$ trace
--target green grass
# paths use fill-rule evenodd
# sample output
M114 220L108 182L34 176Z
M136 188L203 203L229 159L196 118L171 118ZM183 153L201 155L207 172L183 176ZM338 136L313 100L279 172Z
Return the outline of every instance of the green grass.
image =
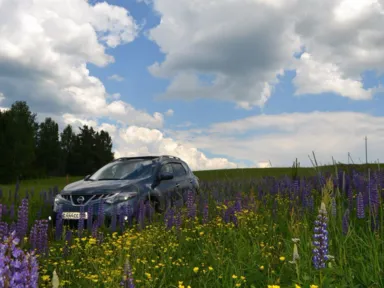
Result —
M290 209L290 198L279 196L276 203L268 196L263 200L249 201L250 207L238 215L238 228L232 223L224 224L221 213L227 208L212 199L211 191L201 191L209 200L209 224L201 224L201 213L197 219L188 219L185 207L182 211L183 221L181 232L174 227L170 231L166 231L162 215L157 215L152 222L146 222L147 228L143 230L134 228L121 235L117 233L112 235L105 227L101 229L106 235L103 243L99 244L91 237L75 240L69 246L70 253L67 258L63 258L64 241L50 241L50 253L48 258L40 258L40 287L51 287L50 278L55 268L62 286L69 287L118 287L123 275L123 266L128 258L132 269L136 287L150 288L173 287L189 287L224 288L241 287L258 288L273 284L288 287L317 285L330 288L349 287L384 287L384 251L383 206L380 207L380 229L375 232L370 231L370 219L357 219L355 207L351 212L351 225L347 236L342 233L342 218L346 205L346 198L337 198L337 211L336 216L331 215L327 198L321 199L321 191L312 191L315 201L315 211L305 210L302 214L297 206L293 204L294 209ZM202 180L227 180L217 188L220 192L227 184L233 193L244 192L243 196L252 195L257 199L257 193L245 186L239 189L236 183L261 176L279 176L292 174L292 168L269 168L267 169L238 169L194 172ZM329 254L335 257L322 271L314 270L312 263L312 249L313 223L322 199L327 203L329 218L328 226L330 243ZM53 178L47 180L23 181L20 186L21 195L32 188L36 191L30 202L30 220L34 220L37 210L44 206L39 198L39 192L57 185L61 190L66 184L66 178ZM296 264L292 264L293 246L292 238L299 238L298 249L301 258ZM315 171L311 168L298 168L298 176L314 175ZM13 186L1 186L6 197L9 189L14 190ZM324 195L334 192L331 184L324 191ZM49 207L44 207L43 218L50 214ZM70 183L83 177L70 177ZM10 204L11 199L1 200ZM334 167L323 168L335 171ZM267 191L271 187L266 186L263 190ZM273 212L274 204L277 209Z

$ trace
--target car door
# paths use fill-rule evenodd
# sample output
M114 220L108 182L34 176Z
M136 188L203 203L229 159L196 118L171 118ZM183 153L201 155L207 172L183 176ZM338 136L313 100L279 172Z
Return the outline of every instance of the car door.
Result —
M187 172L184 168L181 163L175 162L173 162L172 165L174 173L175 186L176 190L175 197L176 197L177 205L183 205L184 201L185 201L186 197L185 197L190 187L190 185L188 177Z
M175 198L175 187L176 187L174 179L170 179L168 180L161 180L159 184L157 185L156 189L165 197L166 201L165 205L167 207L173 203L173 199ZM158 176L165 172L174 174L173 168L171 163L164 163L160 168L158 174Z

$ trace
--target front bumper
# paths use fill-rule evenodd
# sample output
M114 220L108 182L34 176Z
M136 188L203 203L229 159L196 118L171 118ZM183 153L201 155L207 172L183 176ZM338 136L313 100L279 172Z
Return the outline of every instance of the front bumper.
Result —
M84 205L73 205L71 201L65 200L60 200L54 202L53 212L56 214L60 209L64 212L80 212L82 206L84 208L83 212L88 212L91 205L92 207L92 214L94 217L99 215L100 207L100 201L90 202ZM126 215L127 211L125 208L124 215L127 216L132 216L136 212L137 208L138 201L135 197L126 201L113 203L111 204L103 202L102 204L103 206L104 216L112 216L115 210L116 215L120 215L123 206L129 205L130 207L129 211L131 215Z

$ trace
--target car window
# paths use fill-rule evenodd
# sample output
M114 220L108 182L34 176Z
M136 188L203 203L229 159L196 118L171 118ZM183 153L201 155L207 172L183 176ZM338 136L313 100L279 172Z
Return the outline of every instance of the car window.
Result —
M182 162L181 163L184 168L186 172L187 170L187 174L190 170L189 167L187 166L188 165Z
M172 174L174 173L173 170L172 166L169 162L168 164L165 164L161 167L160 174L165 173L172 173Z
M132 160L115 161L106 165L101 168L88 179L93 180L113 180L132 179L150 176L154 167L153 161L142 159L130 159Z
M186 175L186 172L183 166L179 163L172 163L172 165L174 172L174 176L177 177L178 177Z

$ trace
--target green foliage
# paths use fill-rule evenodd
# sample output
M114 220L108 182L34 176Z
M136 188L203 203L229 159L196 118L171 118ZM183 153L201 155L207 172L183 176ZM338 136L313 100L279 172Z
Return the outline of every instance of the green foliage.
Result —
M124 263L128 257L133 270L136 287L179 287L179 281L183 281L184 286L213 288L252 287L267 287L267 285L278 285L282 287L309 287L314 284L320 287L383 287L384 281L382 254L384 250L383 233L383 226L376 232L372 232L366 220L355 218L355 208L351 212L350 230L346 236L342 232L342 219L344 199L339 199L336 217L329 213L329 254L334 257L323 271L314 270L312 262L313 223L316 217L322 195L330 194L328 190L332 189L328 181L327 192L315 191L317 199L314 211L290 210L289 197L279 196L275 198L267 196L265 201L256 200L255 204L238 214L238 227L223 222L222 213L226 207L214 201L209 201L209 224L201 224L201 213L198 220L187 220L185 209L183 218L182 231L178 231L174 228L168 232L164 227L164 219L159 216L154 218L151 226L143 230L134 228L123 235L105 233L105 242L99 246L94 238L87 237L73 241L69 255L65 260L63 253L64 241L51 241L49 258L40 258L40 287L51 287L52 274L55 269L59 277L61 287L117 287L122 278ZM21 184L21 191L34 187L36 192L58 184L60 189L66 184L65 177L41 181L26 181ZM37 211L42 205L37 192L31 200L30 217L35 217ZM292 263L294 243L291 238L299 238L297 246L300 257L296 264ZM215 179L220 188L220 180L226 179L223 173L220 178ZM201 191L201 196L210 195L210 191ZM276 199L276 214L271 213ZM200 172L200 178L206 177L207 172ZM11 187L1 187L5 191ZM195 267L199 268L197 272L193 272ZM68 181L77 181L76 177ZM239 187L232 181L233 187ZM264 189L268 192L268 185Z
M73 128L69 125L65 128L59 138L59 125L51 118L47 118L40 124L36 121L37 115L31 112L26 102L16 101L8 111L0 112L0 183L9 183L14 182L18 179L39 178L50 176L62 176L67 174L78 175L85 175L93 172L105 164L113 160L114 156L112 152L112 140L108 133L104 131L97 132L91 127L86 126L80 127L80 131L77 135L73 132Z

